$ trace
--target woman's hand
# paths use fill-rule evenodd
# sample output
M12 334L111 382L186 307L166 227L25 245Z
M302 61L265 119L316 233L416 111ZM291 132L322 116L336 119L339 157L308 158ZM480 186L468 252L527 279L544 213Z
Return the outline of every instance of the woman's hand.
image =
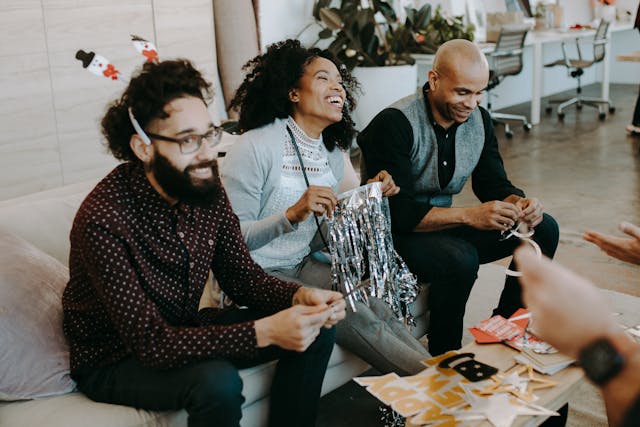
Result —
M325 214L330 217L337 203L337 198L331 187L317 186L308 186L306 191L297 202L286 210L285 214L290 223L294 224L304 221L311 214L318 216Z
M382 191L384 196L388 197L393 196L399 193L400 187L396 186L391 175L385 170L381 170L372 178L367 181L367 183L381 182Z

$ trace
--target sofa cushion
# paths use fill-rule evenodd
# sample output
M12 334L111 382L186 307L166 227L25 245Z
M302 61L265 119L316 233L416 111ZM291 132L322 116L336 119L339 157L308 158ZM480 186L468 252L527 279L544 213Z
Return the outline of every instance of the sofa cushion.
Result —
M56 194L51 191L40 193L38 197L24 197L0 203L0 230L4 230L24 239L61 262L67 266L70 247L69 234L74 217L79 206L86 195L92 189L93 184L82 184L73 186L73 191L63 194Z
M61 298L68 279L68 270L58 261L20 238L5 232L0 232L0 343L0 366L6 367L0 370L0 399L5 400L29 399L66 393L74 390L74 384L69 375L69 354L62 328L62 309Z

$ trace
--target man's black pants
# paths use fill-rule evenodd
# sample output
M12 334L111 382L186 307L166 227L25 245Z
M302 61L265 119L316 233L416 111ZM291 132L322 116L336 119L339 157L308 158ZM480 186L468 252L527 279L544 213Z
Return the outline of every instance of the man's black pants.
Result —
M429 350L432 355L438 355L447 351L460 348L463 329L463 320L466 304L480 265L509 256L521 242L515 236L500 242L500 232L480 230L464 226L440 231L394 235L394 244L397 251L420 281L430 283L428 295L428 305L430 309L430 322L428 332ZM559 235L558 225L551 215L544 214L543 220L535 229L533 240L537 242L546 256L553 257L557 247ZM516 277L508 276L497 307L493 313L508 317L523 305L521 297L521 289ZM515 269L513 262L509 269Z
M322 383L335 339L335 328L327 329L323 328L314 343L303 353L287 351L275 346L260 349L257 358L249 361L233 361L221 359L214 359L197 362L182 367L165 370L155 369L141 365L135 358L129 358L109 366L73 375L80 390L94 401L130 406L143 409L160 411L186 409L189 427L237 427L241 418L241 407L245 399L242 394L243 385L238 370L279 358L271 388L269 426L309 427L315 424ZM216 324L232 324L264 317L264 313L243 309L227 311L216 318Z

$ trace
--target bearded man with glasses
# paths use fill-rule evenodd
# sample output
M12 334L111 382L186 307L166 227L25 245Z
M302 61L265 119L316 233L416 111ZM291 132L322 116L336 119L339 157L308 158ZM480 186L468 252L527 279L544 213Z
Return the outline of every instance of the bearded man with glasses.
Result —
M334 340L334 325L345 316L345 304L340 293L303 287L267 275L251 258L241 234L238 218L233 213L219 179L215 157L222 130L212 122L207 109L211 86L187 60L146 63L140 73L132 79L121 98L110 105L101 125L112 155L124 162L103 179L84 200L76 216L71 233L70 279L63 296L64 330L70 346L72 376L81 391L93 400L151 410L187 410L189 426L239 426L243 396L239 369L279 359L271 388L269 426L313 426L322 384ZM225 292L244 308L230 309L199 308L199 303L210 269Z

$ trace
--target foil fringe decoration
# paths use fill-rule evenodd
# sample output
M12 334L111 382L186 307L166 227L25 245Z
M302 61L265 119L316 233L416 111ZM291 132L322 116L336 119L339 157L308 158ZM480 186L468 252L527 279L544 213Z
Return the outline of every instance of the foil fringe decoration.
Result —
M331 271L334 289L347 294L351 292L364 280L369 280L369 285L348 295L347 302L354 312L358 301L368 304L368 297L375 297L384 301L391 309L397 318L410 326L415 326L415 320L408 307L417 297L420 290L417 280L394 249L391 234L391 228L388 201L382 194L381 183L374 182L338 195L338 203L331 217L327 219L329 227L329 249L331 257Z
M380 412L380 419L383 423L384 427L405 427L406 423L406 419L398 413L388 406L379 406L378 408Z

